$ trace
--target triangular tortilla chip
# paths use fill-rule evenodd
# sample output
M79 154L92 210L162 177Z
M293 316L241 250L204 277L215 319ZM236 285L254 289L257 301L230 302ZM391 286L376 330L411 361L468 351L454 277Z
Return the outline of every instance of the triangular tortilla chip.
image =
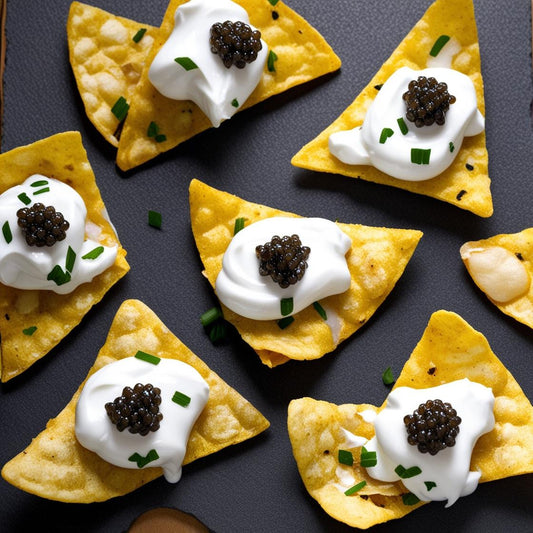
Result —
M335 349L337 345L354 333L369 319L391 291L406 267L422 235L421 231L370 227L359 225L337 223L340 229L352 239L352 248L347 254L347 260L352 279L351 288L344 293L326 298L320 301L328 316L327 324L312 306L294 315L295 321L282 331L275 320L256 321L240 316L223 306L224 318L235 326L244 340L257 352L264 364L272 367L292 359L301 360L318 358ZM218 191L197 180L192 180L190 187L190 201L192 229L207 278L213 287L222 266L223 255L233 235L235 219L243 217L247 224L266 218L277 216L297 217L297 215L246 201L228 193Z
M140 77L147 57L158 29L151 26L121 17L115 16L101 9L75 1L71 4L67 24L67 32L70 62L88 118L109 143L117 147L122 123L111 110L121 96L129 102ZM140 30L145 30L141 39L135 38Z
M125 258L126 252L122 247L108 218L107 213L84 149L79 132L65 132L10 151L0 155L0 193L22 182L30 176L37 173L66 182L82 196L87 208L87 220L102 229L99 239L104 245L118 245L118 254L114 265L88 283L84 283L69 294L57 294L52 291L25 290L17 289L0 284L1 380L6 381L18 375L47 353L56 345L78 324L93 305L100 301L108 290L130 270ZM36 328L32 334L27 333Z
M277 56L274 72L270 72L266 66L262 79L241 109L246 108L293 87L334 71L340 68L340 60L320 34L300 16L280 1L275 4L275 8L266 0L235 0L247 10L251 23L261 31L262 37ZM120 138L116 164L123 170L131 169L174 147L211 126L210 122L195 104L189 101L178 101L169 99L160 94L149 81L146 67L130 103L130 108ZM153 58L170 34L174 24L174 12L185 0L171 0L155 41L145 65L150 65ZM166 141L159 142L147 136L148 125L154 121L159 127L160 133L166 135ZM277 13L278 17L273 17L273 11Z
M500 309L504 313L512 317L518 321L533 329L533 228L528 228L518 233L512 234L502 234L491 237L487 239L465 243L464 247L473 248L502 247L516 255L517 259L522 263L529 275L530 284L529 291L525 294L508 302L503 303L495 301L487 295L490 301ZM472 272L468 263L462 258L471 276Z
M119 309L111 326L107 339L87 377L109 363L134 355L139 350L164 358L178 359L194 367L210 385L209 401L192 429L185 457L184 464L255 436L269 427L269 422L246 400L225 382L168 330L152 310L138 300L126 300ZM3 467L2 474L5 480L23 490L45 498L66 502L83 503L102 501L128 493L162 475L162 468L150 467L137 470L117 467L100 458L97 454L81 446L75 436L75 410L77 401L86 379L60 414L48 422L46 429L37 436L27 448Z
M407 386L419 389L432 387L463 378L467 378L492 388L495 399L494 413L496 422L493 430L479 438L472 455L471 470L481 470L481 482L533 472L533 407L513 377L492 351L485 337L453 312L439 311L432 315L423 336L405 365L394 387ZM356 459L352 473L356 481L367 480L367 485L353 496L347 496L335 484L340 483L336 473L338 452L346 441L341 428L369 439L374 435L373 425L359 415L366 410L379 410L371 405L338 405L303 397L289 403L288 427L294 455L304 483L311 496L333 517L354 527L365 529L373 525L403 516L422 504L410 506L404 504L401 495L408 492L400 482L384 483L370 478Z
M488 173L488 158L484 132L472 137L466 137L452 165L437 177L425 181L413 182L392 178L372 166L346 165L330 154L328 147L329 136L334 132L352 129L362 124L367 110L377 93L380 86L399 68L405 66L418 70L428 67L429 53L434 43L442 34L451 37L449 43L458 42L461 51L454 55L451 67L471 77L476 89L479 110L484 116L485 108L478 39L472 0L436 0L430 7L351 105L325 130L298 152L291 161L294 166L317 171L334 173L396 187L442 200L483 217L491 217L493 210Z

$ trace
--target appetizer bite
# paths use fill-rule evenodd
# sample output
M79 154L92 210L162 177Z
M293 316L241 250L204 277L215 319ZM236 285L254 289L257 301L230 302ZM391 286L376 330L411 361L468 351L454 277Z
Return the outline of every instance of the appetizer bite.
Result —
M46 429L36 437L28 447L3 467L2 474L5 480L23 490L48 499L74 503L85 503L101 501L129 493L163 474L168 481L174 483L180 480L182 465L253 437L267 428L270 424L254 407L226 383L172 334L153 312L139 300L127 300L120 307L111 326L107 339L86 379L62 412L48 423Z
M288 413L288 430L299 472L308 491L330 516L353 527L365 529L376 524L401 517L429 501L445 501L448 508L459 498L472 493L479 483L533 472L533 407L513 377L491 350L486 338L453 312L439 311L432 315L422 338L406 363L388 398L380 408L370 405L339 405L307 398L290 401Z
M484 292L491 302L503 312L533 329L533 285L531 281L533 276L533 228L528 228L518 233L512 234L501 234L483 240L466 242L460 249L460 254L465 266L476 285Z
M334 173L396 187L442 200L483 217L489 217L493 211L484 128L485 108L478 39L472 0L436 0L404 39L366 87L338 119L293 157L292 165L317 171Z
M156 29L146 25L118 17L78 2L72 4L67 25L70 61L88 117L109 142L118 147L117 164L123 170L131 169L174 147L209 127L216 127L235 113L288 89L339 69L340 61L323 37L306 21L279 0L171 0L160 28Z
M190 187L190 202L192 230L205 270L205 274L221 302L224 318L236 327L241 336L257 353L265 365L272 367L291 360L319 359L364 325L393 289L410 259L422 235L421 231L372 227L334 222L319 218L305 218L265 206L248 202L228 193L219 191L197 180L192 180Z
M3 244L0 250L0 288L1 380L6 381L18 375L47 353L69 333L116 282L128 272L129 266L125 259L126 254L109 219L78 132L65 132L0 155L0 220Z

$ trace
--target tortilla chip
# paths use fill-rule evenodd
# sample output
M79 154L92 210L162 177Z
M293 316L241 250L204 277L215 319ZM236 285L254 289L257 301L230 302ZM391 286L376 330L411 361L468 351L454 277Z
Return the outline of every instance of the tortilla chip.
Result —
M498 246L507 249L521 260L529 275L530 281L529 291L524 295L504 303L498 302L487 296L491 302L499 308L504 313L533 329L533 228L528 228L518 233L512 234L501 234L483 240L467 242L464 246L475 248L483 248L493 246ZM463 260L468 271L472 275L467 262Z
M112 324L107 338L86 378L109 363L134 355L139 349L160 357L181 360L195 368L209 384L210 394L207 404L191 431L183 465L254 436L269 428L269 422L253 406L226 383L169 331L152 310L138 300L126 300L119 309ZM100 458L97 454L81 446L75 436L75 408L85 381L80 386L72 399L58 416L48 422L46 429L37 436L28 447L5 465L1 473L5 480L23 490L48 499L74 503L87 503L105 500L128 493L162 475L162 468L150 467L137 470L117 467Z
M398 69L405 66L418 70L426 68L430 50L439 36L447 35L460 44L462 50L453 56L452 68L467 75L472 79L477 93L478 108L484 116L485 108L478 39L472 0L436 0L430 7L351 105L325 130L298 152L291 161L294 166L317 171L334 173L396 187L442 200L483 217L491 217L493 210L488 173L488 158L484 132L472 137L465 137L460 150L451 166L437 177L424 181L412 182L394 178L369 165L346 165L329 153L328 137L334 132L352 129L362 124L367 110L377 93L379 87Z
M125 258L126 252L122 247L108 218L107 213L84 149L79 132L64 132L10 151L0 155L0 193L21 183L30 176L37 173L65 182L72 187L82 196L87 208L87 220L101 228L100 242L106 246L118 245L117 257L113 266L94 278L90 283L84 283L69 294L58 294L48 290L22 290L0 284L1 380L5 382L21 373L46 354L64 338L82 319L92 306L100 301L108 290L130 270ZM30 336L22 331L34 327L38 328Z
M369 319L391 291L406 267L422 235L421 231L371 227L359 225L337 223L338 227L352 239L352 247L346 256L352 280L349 290L342 294L331 296L320 301L328 316L327 324L312 306L294 315L295 321L282 331L275 320L254 320L243 317L222 305L224 318L236 327L243 339L258 353L264 364L271 367L284 363L291 359L302 360L319 358L335 349L337 345L354 333ZM297 217L297 215L246 201L227 193L219 191L197 180L192 180L190 187L190 201L192 230L208 280L214 288L216 279L222 267L223 255L232 238L236 218L244 217L247 225L265 218L277 216Z
M423 336L405 365L394 387L409 386L420 390L467 377L492 389L495 397L494 413L496 422L493 430L480 438L475 445L471 462L471 470L481 470L481 482L533 472L533 407L513 377L492 351L485 337L454 313L440 310L432 315ZM400 482L386 483L371 479L355 459L352 472L356 482L365 479L368 485L352 496L346 496L343 491L350 487L338 488L335 484L340 483L336 474L338 450L343 448L345 440L341 428L370 439L374 434L373 424L363 421L360 412L379 409L368 405L338 405L306 398L291 401L288 413L288 427L294 455L304 483L311 496L333 517L354 527L365 529L373 525L403 516L422 504L408 506L403 504L401 494L408 492Z
M71 4L67 24L67 32L70 62L88 118L109 143L117 148L121 122L110 110L121 96L130 101L143 69L148 54L158 29L151 26L113 15L98 8L75 1ZM133 38L141 28L146 30L141 39L136 43Z

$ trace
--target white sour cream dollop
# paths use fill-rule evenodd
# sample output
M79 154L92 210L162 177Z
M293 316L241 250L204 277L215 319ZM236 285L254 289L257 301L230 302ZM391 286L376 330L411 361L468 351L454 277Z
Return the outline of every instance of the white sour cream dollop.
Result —
M484 130L484 118L478 109L475 88L470 78L464 74L449 68L429 68L419 71L404 67L398 70L385 82L367 111L363 125L350 130L333 133L329 138L329 152L344 163L352 165L371 165L390 176L407 181L420 181L432 178L440 174L452 164L462 144L464 137L477 135ZM405 118L406 107L402 95L407 91L409 82L419 76L433 77L448 84L448 92L456 97L456 102L450 105L444 125L440 126L436 124L419 128ZM412 150L431 150L425 153L430 163L412 162ZM402 118L409 131L404 135L401 131L397 120ZM381 143L382 135L386 127L393 132Z
M83 283L89 282L96 276L114 264L117 253L117 246L109 247L90 239L85 240L87 209L81 196L70 186L60 181L41 175L32 175L20 185L11 188L0 195L0 225L5 229L9 228L11 239L6 238L6 231L0 237L2 244L0 248L0 282L14 288L30 290L51 290L57 293L67 294ZM17 212L20 208L29 207L36 203L55 207L56 212L60 212L69 223L66 238L50 247L29 246L18 224ZM54 269L60 268L68 281L58 283L59 277L51 276L55 279L47 279ZM96 249L100 252L84 259L83 256Z
M190 100L197 104L210 120L213 126L218 127L222 121L231 117L243 105L260 81L268 54L267 44L262 40L262 48L256 60L247 64L242 70L234 66L226 68L218 55L211 52L209 40L211 27L215 22L241 21L250 25L249 17L245 9L230 0L190 0L176 9L174 29L171 34L154 59L149 69L148 75L151 82L160 93L169 98L179 100ZM188 58L198 67L188 70L176 62L176 58ZM252 30L257 29L251 25Z
M130 458L136 454L145 458L154 449L158 458L147 463L147 467L162 467L166 480L175 484L181 478L183 462L191 429L207 402L209 395L209 386L197 371L189 365L178 360L159 358L157 365L132 356L107 365L95 373L87 381L77 402L75 428L76 436L81 445L97 454L106 461L120 467L135 469L139 468L138 464ZM128 386L133 387L138 383L145 385L149 383L161 390L161 398L160 411L163 415L159 429L144 436L130 433L127 428L121 432L113 424L106 413L105 404L122 395L123 387ZM176 391L186 395L191 399L189 405L182 406L172 400Z
M328 296L345 292L350 286L351 279L345 256L351 245L351 239L331 221L319 218L272 217L250 224L236 234L230 243L223 257L222 269L217 278L215 288L218 297L223 304L241 316L257 320L282 319L280 300L293 298L293 314L298 312L317 301ZM282 236L297 234L303 246L308 246L311 250L307 261L308 266L302 279L295 284L283 289L268 276L260 276L259 271L259 261L255 252L256 246L270 241L274 235Z
M407 387L397 387L388 397L386 406L377 416L374 422L375 436L365 446L367 451L377 451L377 465L366 469L370 476L381 481L390 482L401 480L405 487L423 501L440 500L447 500L446 508L450 506L460 497L471 494L477 487L482 472L470 472L471 454L476 442L480 436L492 430L495 422L493 411L494 397L491 389L467 379L463 379L427 389L414 389ZM451 404L461 419L460 429L455 446L445 448L433 456L428 453L420 453L416 446L407 443L407 432L403 420L405 415L410 414L429 399L438 399ZM422 473L406 479L401 479L394 470L399 464L406 469L417 466L421 469ZM436 486L429 489L425 482L433 482Z

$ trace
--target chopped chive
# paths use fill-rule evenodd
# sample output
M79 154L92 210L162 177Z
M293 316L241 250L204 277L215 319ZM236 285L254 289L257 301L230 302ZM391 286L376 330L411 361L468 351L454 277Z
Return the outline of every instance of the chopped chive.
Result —
M285 318L278 320L277 324L280 329L284 329L290 325L294 320L294 317L290 316L285 317Z
M2 232L5 240L8 245L11 242L13 238L9 223L7 220L3 225L2 228Z
M231 103L232 106L236 108L238 108L239 107L239 103L237 99L235 98L234 98Z
M150 137L155 137L159 132L159 126L153 121L151 121L148 127L147 132L147 136Z
M23 334L28 336L32 336L35 331L37 330L37 326L32 326L22 330Z
M449 149L450 153L454 153L453 152L455 148L453 142L449 142Z
M139 350L135 355L134 357L136 358L155 365L160 364L158 363L162 360L158 357Z
M181 66L187 71L194 70L192 69L197 69L198 67L194 61L188 57L178 57L173 60Z
M163 142L167 140L167 138L165 134L159 134L155 136L154 139L157 143L159 143Z
M352 466L354 461L353 456L351 452L347 450L340 450L342 449L338 450L338 459L339 463L344 464L350 466Z
M205 327L211 324L218 319L223 317L222 310L218 307L213 307L201 315L200 320L203 326Z
M378 91L380 91L383 86L383 84L378 84L374 86L374 90L375 89Z
M428 492L432 490L433 487L434 489L437 485L435 482L431 481L425 481L424 483Z
M411 148L411 162L415 164L429 164L430 158L431 149Z
M27 194L23 192L17 196L20 201L26 205L28 205L31 203L31 199L27 196Z
M49 182L46 180L41 180L34 182L29 185L32 187L42 187L48 185Z
M145 457L136 452L128 458L128 460L137 464L138 468L142 468L151 462L159 459L159 455L157 453L155 449L151 449Z
M383 128L381 132L381 133L379 141L380 144L384 144L388 138L392 136L394 133L394 131L390 128Z
M275 53L274 51L270 50L269 53L267 61L267 65L268 71L272 72L276 71L274 62L277 61L278 57Z
M435 42L432 47L429 54L433 57L436 57L444 46L450 39L451 38L447 35L441 35Z
M361 450L360 463L361 466L366 468L368 467L372 467L377 465L377 453L374 451L369 451L363 446Z
M326 321L327 319L327 314L325 310L318 301L317 301L313 303L313 306L314 308L321 317L322 319Z
M274 6L278 3L279 0L268 0L271 5Z
M40 189L34 192L33 195L36 195L45 193L50 191L50 189L49 187L45 187L45 188Z
M55 282L59 286L67 283L71 280L71 276L70 272L64 272L62 268L57 264L47 276L47 280Z
M395 469L396 474L402 479L406 479L419 475L422 471L419 467L415 466L411 467L407 469L400 464Z
M172 401L183 407L187 407L190 404L191 398L183 393L179 392L180 391L175 391L173 397L172 396Z
M464 190L462 190L456 195L456 199L459 201L461 200L465 193L466 195L467 191L463 189Z
M468 163L467 162L465 166L466 168L466 169L470 171L474 170L474 166Z
M280 301L280 311L283 317L291 314L293 311L294 306L293 303L293 299L292 297L290 298L282 298Z
M132 40L136 43L138 43L143 37L147 30L146 28L140 28L133 37Z
M366 482L367 481L363 480L349 489L344 492L345 496L349 496L357 492L366 486Z
M161 228L162 220L162 214L156 211L150 210L148 212L148 224L153 227L160 229Z
M82 256L82 259L88 259L93 260L100 256L104 251L104 247L102 246L98 246L86 254Z
M235 235L244 228L246 219L244 217L240 217L235 220L234 229L234 235Z
M76 257L76 254L73 249L69 246L68 249L66 259L66 263L65 265L66 271L71 273L73 269Z
M111 111L119 121L124 120L129 110L129 105L124 97L120 96L113 106L112 105Z
M403 135L406 135L408 132L409 131L407 126L403 118L404 117L401 117L397 119L397 122L400 130Z
M402 500L404 504L404 505L408 505L410 506L419 503L419 498L415 495L411 493L405 493L407 494L402 494Z
M383 373L382 376L382 380L385 386L386 385L390 385L394 383L395 381L391 368L392 367L388 367Z
M226 339L227 335L227 329L225 321L217 320L209 329L209 337L212 343L216 344Z

